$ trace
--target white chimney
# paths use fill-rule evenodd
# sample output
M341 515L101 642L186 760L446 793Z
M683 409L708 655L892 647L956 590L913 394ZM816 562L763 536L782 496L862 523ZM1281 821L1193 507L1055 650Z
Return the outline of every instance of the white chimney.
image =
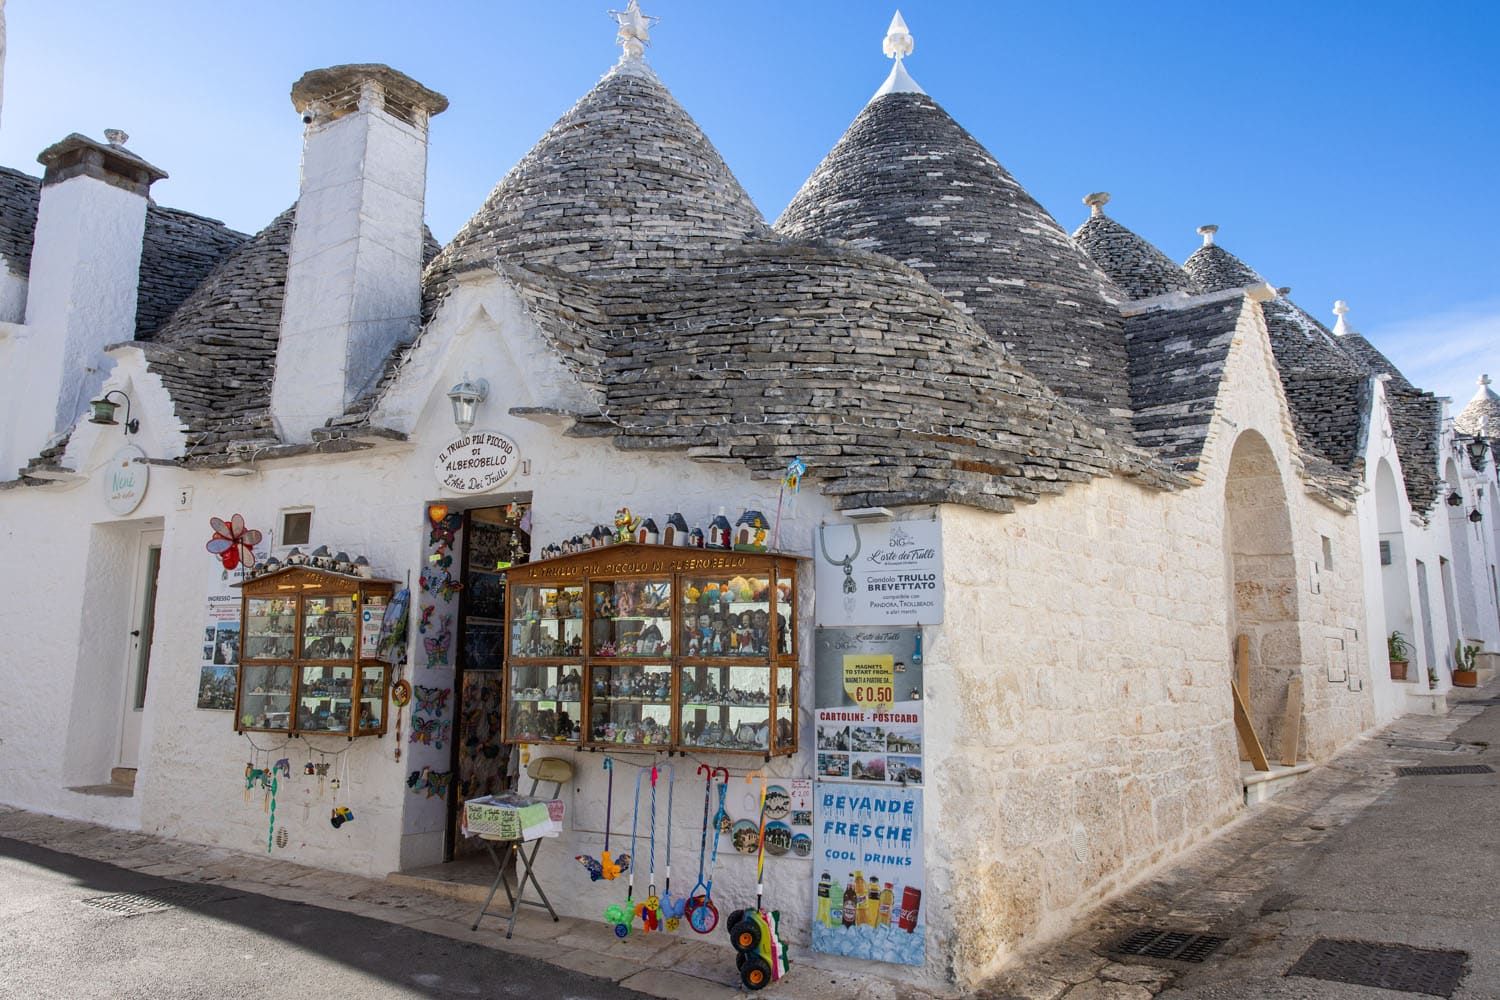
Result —
M102 143L74 133L42 152L37 159L45 167L32 249L24 330L15 340L5 380L12 388L3 402L5 434L0 478L8 478L78 419L101 386L109 364L104 347L133 339L147 201L150 185L168 175L124 148L123 142Z
M391 349L415 336L420 313L428 118L447 109L447 99L384 65L360 64L310 71L293 85L291 98L305 125L301 186L293 232L271 403L272 415L283 441L303 442L375 382Z

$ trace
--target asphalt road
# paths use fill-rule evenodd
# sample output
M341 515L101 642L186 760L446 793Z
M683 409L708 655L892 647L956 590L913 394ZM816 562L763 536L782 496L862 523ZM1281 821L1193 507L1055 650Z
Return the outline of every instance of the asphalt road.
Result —
M125 998L230 1000L443 997L524 997L528 1000L587 1000L644 996L611 983L518 956L359 916L217 886L173 882L0 837L0 998ZM171 907L128 917L82 902L115 893L145 893L168 890Z

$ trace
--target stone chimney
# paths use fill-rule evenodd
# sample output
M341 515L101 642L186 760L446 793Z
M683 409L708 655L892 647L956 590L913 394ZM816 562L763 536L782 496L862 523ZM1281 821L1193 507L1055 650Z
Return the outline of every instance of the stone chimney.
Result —
M5 381L14 388L4 403L6 429L0 478L7 478L61 433L69 430L103 383L107 345L134 339L138 285L149 186L168 175L125 148L126 134L110 129L111 142L101 143L74 132L37 156L44 169L32 253L23 332L15 341Z
M271 403L272 414L282 440L299 443L374 384L391 349L414 338L420 314L428 119L446 109L447 99L384 65L360 64L310 71L293 85L291 99L305 125L300 191L293 232Z

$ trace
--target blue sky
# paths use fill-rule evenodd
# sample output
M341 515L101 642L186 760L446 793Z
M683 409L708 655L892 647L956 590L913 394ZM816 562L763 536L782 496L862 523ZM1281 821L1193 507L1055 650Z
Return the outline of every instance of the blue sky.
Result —
M1219 223L1219 241L1328 323L1335 297L1351 302L1350 320L1422 386L1467 402L1481 368L1500 376L1500 265L1484 220L1497 193L1500 6L1493 3L1275 2L1260 4L905 1L899 4L917 42L907 68L1070 231L1084 219L1083 194L1110 190L1110 214L1181 261L1198 245L1197 224ZM549 0L541 3L390 0L212 3L195 0L11 0L0 163L36 172L35 153L69 132L124 128L133 149L172 175L153 189L157 200L256 231L296 198L301 127L286 94L306 69L347 62L386 62L450 97L452 108L433 122L428 195L429 223L441 240L451 236L511 165L611 65L617 53L606 9L625 0ZM645 0L645 12L662 16L648 59L680 102L698 120L768 218L773 220L886 75L880 43L894 4L816 0L739 5L686 0Z

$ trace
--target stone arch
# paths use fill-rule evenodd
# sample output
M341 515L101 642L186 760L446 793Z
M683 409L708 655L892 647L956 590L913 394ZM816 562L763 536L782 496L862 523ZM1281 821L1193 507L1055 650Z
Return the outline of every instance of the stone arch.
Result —
M1426 676L1418 649L1418 642L1414 622L1399 490L1394 471L1387 459L1382 458L1377 466L1375 495L1379 551L1376 555L1379 567L1385 623L1385 637L1398 630L1409 644L1410 667L1407 680Z
M1225 487L1225 552L1229 585L1227 621L1231 651L1239 635L1249 638L1250 691L1244 692L1254 728L1268 755L1274 756L1280 745L1289 681L1302 672L1302 659L1298 576L1294 557L1292 524L1285 486L1276 458L1265 438L1255 431L1244 431L1232 449Z

